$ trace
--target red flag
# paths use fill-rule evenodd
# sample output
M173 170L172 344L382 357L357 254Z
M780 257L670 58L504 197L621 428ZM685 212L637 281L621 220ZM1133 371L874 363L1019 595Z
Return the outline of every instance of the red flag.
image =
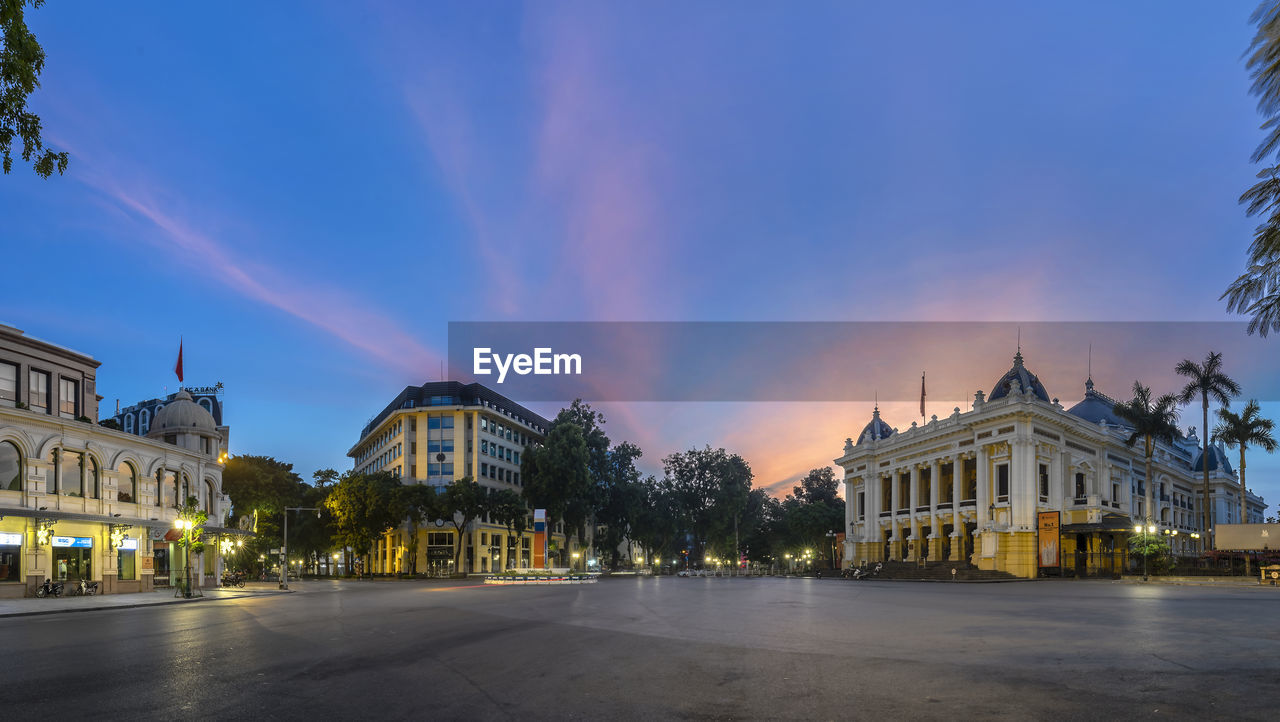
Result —
M180 383L183 382L183 354L182 341L180 337L180 345L177 360L174 369L174 371Z
M922 418L925 416L925 398L926 394L925 387L925 374L926 373L922 372L922 383L921 388L920 407L920 411Z

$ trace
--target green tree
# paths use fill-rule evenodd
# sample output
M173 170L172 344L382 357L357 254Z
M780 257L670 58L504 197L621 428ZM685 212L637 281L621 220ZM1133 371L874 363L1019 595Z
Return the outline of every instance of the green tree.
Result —
M1206 549L1212 549L1212 509L1210 499L1208 452L1210 433L1208 422L1209 403L1211 399L1225 407L1229 405L1231 398L1239 395L1240 389L1237 383L1222 372L1222 354L1210 351L1203 365L1184 359L1175 368L1175 373L1190 378L1186 385L1178 395L1178 400L1185 405L1199 397L1202 403L1203 419L1202 433L1203 499L1203 530L1206 535Z
M669 481L650 476L636 485L637 507L630 519L631 538L640 545L649 563L661 567L662 560L674 557L676 542L681 533L681 519L683 515L676 495Z
M634 464L642 455L641 449L629 442L623 442L609 450L602 476L597 482L596 522L599 545L610 556L610 564L614 569L619 566L620 545L631 535L632 521L640 506L641 494L639 487L640 473Z
M491 493L489 499L491 519L507 528L508 555L507 553L508 568L514 566L513 562L519 555L521 541L528 528L528 510L524 498L512 489L500 489Z
M1144 443L1145 473L1145 511L1144 530L1150 526L1154 516L1154 490L1155 482L1152 471L1155 444L1158 440L1171 445L1177 432L1177 399L1169 393L1152 400L1150 389L1135 381L1133 388L1134 397L1128 402L1114 404L1113 413L1129 425L1131 433L1125 443L1132 448L1140 438Z
M1247 331L1265 336L1272 330L1280 330L1280 177L1280 165L1263 168L1257 175L1259 181L1241 196L1240 202L1246 205L1249 217L1262 216L1263 220L1255 229L1245 272L1229 285L1220 298L1226 299L1228 311L1252 316ZM1269 0L1258 6L1251 19L1258 27L1247 53L1247 67L1253 80L1250 93L1258 98L1257 110L1266 119L1262 127L1268 133L1252 155L1253 162L1260 162L1280 150L1280 2Z
M419 529L422 522L443 517L440 511L441 501L433 487L417 484L408 484L400 487L397 492L399 499L394 505L395 511L402 513L409 524L409 536L408 551L410 558L410 572L416 576L418 572L417 562L419 545Z
M304 506L304 492L308 487L293 469L292 465L267 456L242 455L229 457L223 473L223 491L231 498L234 517L249 516L255 520L255 536L248 544L249 551L255 556L282 545L283 539L282 525L284 509L290 506Z
M39 76L44 67L45 53L25 23L25 6L37 9L44 4L44 0L2 0L0 4L0 149L4 174L10 173L12 165L11 149L14 138L19 137L22 142L21 156L24 162L31 162L36 173L46 179L56 170L61 176L68 164L68 154L43 148L40 117L27 111L27 98L39 85Z
M1231 448L1239 447L1240 458L1238 467L1240 484L1240 523L1247 523L1246 489L1245 482L1245 456L1247 447L1251 445L1259 447L1271 454L1277 447L1277 442L1273 435L1274 424L1272 420L1262 417L1259 402L1255 399L1248 402L1240 415L1223 408L1218 409L1219 422L1213 432L1213 438L1221 441Z
M461 572L462 534L473 520L483 515L488 510L488 490L469 477L463 477L452 482L444 491L441 510L443 517L453 525L456 531L455 538L455 571Z
M372 474L346 473L325 499L324 506L332 516L334 540L341 546L350 548L358 555L367 559L373 544L373 540L398 524L404 517L397 507L398 492L400 485L399 478L383 470Z
M1163 574L1169 572L1171 557L1171 549L1163 534L1156 534L1145 532L1129 536L1129 548L1131 556L1135 556L1140 559L1145 557L1145 568L1153 574Z
M723 448L713 450L708 447L675 453L663 458L664 471L681 511L686 530L693 535L694 559L703 559L708 544L727 550L735 546L733 530L740 516L751 488L752 473L748 464L738 455L729 453Z
M520 468L524 482L523 494L533 508L546 509L548 529L554 529L554 521L563 521L567 540L571 529L580 526L585 520L585 508L577 501L589 497L592 487L588 463L589 452L580 427L572 423L560 423L552 425L543 444L525 449Z

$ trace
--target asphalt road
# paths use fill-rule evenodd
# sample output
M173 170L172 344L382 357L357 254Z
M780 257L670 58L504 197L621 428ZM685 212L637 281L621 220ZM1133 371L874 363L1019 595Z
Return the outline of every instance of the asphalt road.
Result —
M304 582L297 593L191 604L0 619L0 711L6 719L38 719L47 714L125 719L770 719L959 719L1274 718L1280 698L1280 589L1137 586L1129 583L1058 581L1012 584L947 585L800 579L667 578L612 579L585 586L497 587L464 582Z

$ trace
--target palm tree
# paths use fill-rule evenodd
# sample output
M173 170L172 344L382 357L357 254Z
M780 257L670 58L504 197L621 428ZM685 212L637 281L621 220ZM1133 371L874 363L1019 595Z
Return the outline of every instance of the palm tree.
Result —
M1208 451L1210 433L1208 426L1208 411L1211 398L1224 407L1228 406L1231 398L1240 395L1240 386L1222 372L1222 354L1210 351L1203 365L1184 359L1175 368L1176 373L1191 379L1177 397L1182 404L1189 404L1198 396L1202 400L1203 422L1202 433L1203 445L1202 454L1204 510L1203 531L1206 535L1206 549L1213 548L1211 532L1212 522L1210 500Z
M1273 437L1274 421L1260 416L1260 406L1257 400L1249 400L1242 413L1238 415L1226 409L1219 409L1217 413L1220 421L1213 431L1214 439L1222 441L1233 450L1239 444L1240 452L1239 472L1240 480L1240 523L1247 523L1247 517L1245 477L1245 452L1248 445L1258 446L1270 453L1277 449L1277 440Z
M1131 433L1125 444L1131 447L1141 438L1144 442L1145 472L1145 530L1153 520L1154 500L1154 482L1152 468L1155 444L1158 440L1171 445L1177 432L1177 398L1171 394L1165 394L1152 401L1150 389L1135 381L1133 387L1134 398L1126 403L1115 403L1113 413L1129 425Z
M1228 311L1251 315L1248 332L1266 336L1270 330L1280 331L1280 177L1280 166L1272 166L1257 173L1259 181L1241 196L1240 202L1247 205L1247 216L1262 216L1264 220L1255 230L1247 268L1228 288L1221 298L1227 299ZM1258 110L1266 119L1262 126L1268 133L1254 153L1252 159L1256 163L1280 152L1280 1L1266 0L1255 11L1250 20L1257 25L1257 32L1247 52L1247 66L1253 81L1250 92L1258 98Z

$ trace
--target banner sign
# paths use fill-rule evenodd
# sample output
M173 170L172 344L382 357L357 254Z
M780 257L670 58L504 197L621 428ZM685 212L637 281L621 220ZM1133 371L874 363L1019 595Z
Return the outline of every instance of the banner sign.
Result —
M534 509L534 534L532 567L538 569L545 568L547 561L547 538L546 509Z
M126 537L122 540L118 549L128 551L137 549L138 540Z
M23 539L23 533L0 533L0 545L13 546L21 546Z
M154 558L150 555L141 557L142 569L144 573L153 573L154 569Z
M82 537L54 536L52 539L52 546L62 548L68 547L77 548L93 548L93 541L92 537Z
M1060 564L1059 558L1060 538L1060 511L1038 512L1038 534L1039 568L1057 568Z

